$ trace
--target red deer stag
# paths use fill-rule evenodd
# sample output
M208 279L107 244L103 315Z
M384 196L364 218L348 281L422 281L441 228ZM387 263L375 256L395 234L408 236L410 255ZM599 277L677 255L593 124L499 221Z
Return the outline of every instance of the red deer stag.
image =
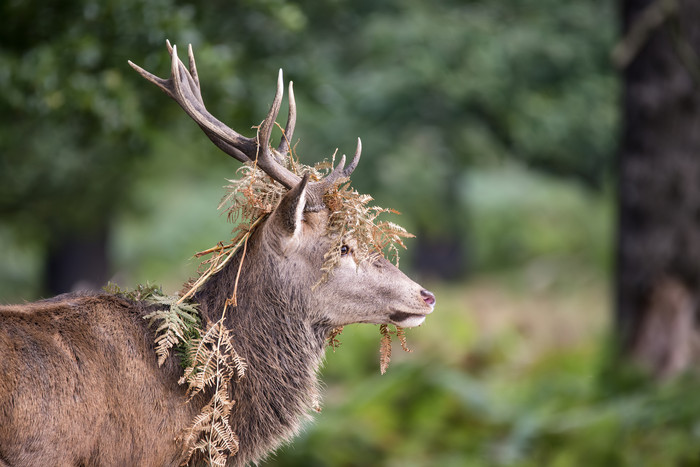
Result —
M279 110L283 94L281 72L274 101L255 138L243 137L209 114L203 103L191 48L188 68L178 59L176 48L168 46L172 59L171 76L165 81L131 63L133 68L172 97L220 149L243 163L253 163L288 190L272 213L250 233L245 253L238 251L226 267L208 279L193 297L204 322L216 322L237 284L237 303L228 312L225 322L239 355L248 362L245 376L231 383L231 398L237 401L227 418L239 440L239 451L228 458L227 465L239 466L258 461L295 434L317 400L317 372L323 356L326 340L335 328L353 323L392 324L403 327L418 326L434 308L435 296L404 275L399 269L381 256L357 264L353 258L354 238L344 239L339 262L325 280L321 280L324 256L332 245L326 229L331 212L324 202L324 194L342 179L347 179L360 159L360 143L353 161L346 167L344 158L323 180L311 181L309 175L299 176L283 165L295 125L296 110L290 82L289 115L283 139L276 149L270 147L270 135ZM187 388L177 383L182 374L179 355L172 355L159 367L154 350L155 331L144 318L155 305L120 294L98 293L71 293L29 304L0 306L0 466L176 466L188 461L190 449L182 434L206 403L203 393L188 401Z

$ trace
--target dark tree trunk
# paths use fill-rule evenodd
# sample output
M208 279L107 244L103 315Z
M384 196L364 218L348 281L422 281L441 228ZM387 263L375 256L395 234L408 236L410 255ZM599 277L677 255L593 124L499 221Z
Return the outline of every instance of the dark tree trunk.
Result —
M468 265L466 260L465 245L465 240L455 235L445 235L437 238L419 234L414 246L415 250L414 257L414 267L416 271L421 277L426 279L455 280L465 276L468 272Z
M623 355L630 357L660 377L667 377L686 369L694 360L695 323L700 296L700 94L698 88L700 45L700 2L693 0L670 2L666 0L622 0L625 37L641 40L626 40L630 60L624 71L624 127L619 157L619 216L617 274L616 326Z
M63 234L51 239L46 258L44 281L44 288L47 294L51 295L80 290L99 290L104 286L109 278L108 245L108 230L105 226L88 232L70 233Z

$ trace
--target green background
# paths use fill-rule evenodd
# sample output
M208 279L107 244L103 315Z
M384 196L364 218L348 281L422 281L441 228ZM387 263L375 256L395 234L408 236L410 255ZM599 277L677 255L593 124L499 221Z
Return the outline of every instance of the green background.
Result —
M15 303L42 297L43 261L52 237L108 225L113 279L125 288L148 281L161 283L172 294L197 269L192 254L229 238L232 227L216 210L227 178L235 177L239 163L219 153L173 102L127 67L127 58L161 76L168 75L166 37L184 51L187 42L194 45L205 99L213 114L250 137L271 103L278 68L294 81L299 111L296 152L305 164L340 153L352 153L357 136L363 138L363 159L353 177L353 186L403 214L395 220L415 234L400 265L437 294L437 309L422 327L408 332L409 355L397 345L387 374L379 376L379 331L373 326L351 326L341 335L342 347L328 354L324 371L324 409L292 444L277 452L265 465L331 466L598 465L697 465L700 425L694 416L700 403L693 378L653 385L635 372L609 364L614 190L613 164L620 124L620 81L608 58L618 35L615 2L595 0L387 1L282 1L205 2L120 0L45 2L8 0L0 4L0 167L0 303ZM432 251L426 245L452 245L449 281L438 266L421 268L418 254Z

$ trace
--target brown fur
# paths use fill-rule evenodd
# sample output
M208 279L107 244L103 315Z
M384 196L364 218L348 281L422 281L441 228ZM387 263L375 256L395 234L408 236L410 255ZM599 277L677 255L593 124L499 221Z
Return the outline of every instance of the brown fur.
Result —
M185 388L177 383L181 370L177 357L170 357L162 368L157 366L153 343L154 334L142 317L150 311L146 305L109 294L69 294L30 304L0 307L0 466L138 465L143 466L179 465L186 457L181 435L203 405L203 398L186 403ZM232 398L236 400L229 422L240 439L240 451L228 463L237 466L260 459L296 433L318 399L317 372L322 359L326 336L337 326L359 322L405 324L431 312L433 305L420 295L427 293L386 260L357 265L348 254L327 281L314 288L321 275L320 269L330 241L325 235L328 212L304 213L300 220L297 203L305 201L304 183L287 193L280 206L250 238L240 277L237 308L228 313L226 325L232 332L236 351L249 362L245 377L233 385ZM225 300L232 295L241 253L232 262L205 284L195 297L206 323L218 320Z
M0 458L10 465L20 466L107 465L175 465L181 456L181 448L175 441L179 426L186 424L192 415L192 407L183 405L184 390L177 385L178 367L172 362L160 369L153 358L153 334L146 329L141 306L110 295L63 295L53 299L22 306L1 307L0 328L0 375Z

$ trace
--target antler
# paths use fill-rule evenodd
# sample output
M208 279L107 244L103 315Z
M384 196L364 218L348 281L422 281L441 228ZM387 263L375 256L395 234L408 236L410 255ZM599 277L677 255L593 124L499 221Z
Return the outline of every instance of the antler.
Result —
M177 57L177 48L166 41L167 47L171 57L171 75L167 80L158 77L129 61L129 65L147 80L155 84L179 104L188 115L195 121L214 144L227 154L244 163L254 163L272 178L288 189L296 186L302 178L282 165L288 153L296 122L296 107L292 82L289 83L289 112L286 127L277 149L270 148L271 133L280 109L283 95L283 78L281 68L278 75L277 90L268 114L259 127L255 138L247 138L234 131L208 112L203 101L195 60L191 45L188 48L189 69ZM339 163L330 174L320 181L310 184L307 191L307 210L319 210L323 205L322 198L326 191L343 179L349 178L359 161L361 150L361 142L359 137L356 152L351 164L346 167L344 154Z

